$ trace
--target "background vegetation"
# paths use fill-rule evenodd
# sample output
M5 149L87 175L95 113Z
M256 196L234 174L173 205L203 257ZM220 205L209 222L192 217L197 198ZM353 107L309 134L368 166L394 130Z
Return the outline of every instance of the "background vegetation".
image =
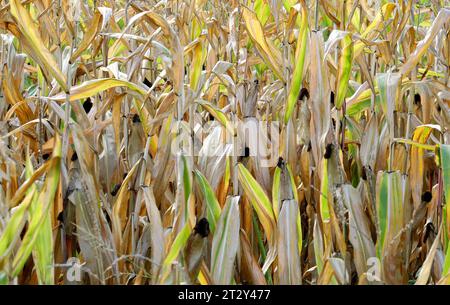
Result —
M321 0L245 1L192 0L142 1L58 0L0 0L0 282L4 284L153 284L157 283L242 284L450 284L450 132L449 48L450 10L448 1ZM250 139L259 139L260 151L270 154L276 162L265 168ZM274 134L247 127L255 122L280 123ZM205 126L201 141L195 139L198 126ZM187 141L177 142L183 131L188 133ZM231 145L225 148L218 145L231 138Z

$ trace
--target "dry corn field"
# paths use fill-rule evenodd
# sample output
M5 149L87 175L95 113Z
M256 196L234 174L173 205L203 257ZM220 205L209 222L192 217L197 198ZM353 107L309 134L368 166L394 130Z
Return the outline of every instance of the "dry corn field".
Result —
M301 284L305 285L426 284L450 284L450 3L446 0L345 0L149 0L145 1L57 0L0 0L0 284L204 284Z

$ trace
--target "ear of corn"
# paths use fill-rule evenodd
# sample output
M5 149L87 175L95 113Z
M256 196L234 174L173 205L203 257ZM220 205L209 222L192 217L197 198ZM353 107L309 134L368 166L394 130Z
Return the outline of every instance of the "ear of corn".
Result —
M214 283L217 284L227 285L232 283L234 267L234 260L235 260L238 248L238 243L236 242L239 238L239 232L240 222L238 205L239 197L230 197L225 205L218 221L217 228L213 236L211 255L212 255L211 262L211 269L213 276Z

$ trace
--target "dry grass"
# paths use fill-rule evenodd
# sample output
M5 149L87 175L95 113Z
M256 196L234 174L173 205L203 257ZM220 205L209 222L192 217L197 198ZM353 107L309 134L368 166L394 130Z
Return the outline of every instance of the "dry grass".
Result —
M448 1L314 0L253 1L183 0L154 1L46 0L0 0L1 59L0 94L0 283L81 284L153 284L158 283L249 284L450 284L450 92L449 88L450 36L450 10Z

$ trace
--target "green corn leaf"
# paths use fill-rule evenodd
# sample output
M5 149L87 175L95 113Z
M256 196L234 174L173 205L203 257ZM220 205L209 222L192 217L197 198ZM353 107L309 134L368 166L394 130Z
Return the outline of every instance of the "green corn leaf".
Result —
M195 170L195 174L200 184L202 192L206 202L207 216L208 221L213 234L215 231L216 225L221 213L221 208L212 188L207 180L199 170Z
M307 10L304 1L301 1L302 7L302 19L298 38L297 43L297 48L296 53L295 66L291 81L290 87L284 119L286 125L292 115L295 106L302 86L303 74L304 65L307 46L308 28L308 21Z
M443 187L445 198L445 202L443 210L443 214L444 230L446 253L443 270L443 276L445 276L449 273L450 269L450 249L449 245L450 229L450 145L440 144L440 160L442 172L443 180Z
M350 78L352 67L353 45L351 34L346 34L340 42L342 50L341 55L339 59L338 71L337 86L337 93L335 105L336 105L336 109L341 109L343 103L347 94L348 84Z
M13 276L17 276L19 274L32 251L38 239L40 231L43 227L53 204L57 188L58 188L60 172L61 152L61 141L60 136L56 135L55 145L53 150L52 159L48 162L52 162L52 167L50 168L41 191L40 191L36 201L40 203L37 207L33 214L33 218L31 219L21 245L16 254L13 261ZM42 258L42 261L44 265L47 258ZM43 266L45 269L47 266Z

